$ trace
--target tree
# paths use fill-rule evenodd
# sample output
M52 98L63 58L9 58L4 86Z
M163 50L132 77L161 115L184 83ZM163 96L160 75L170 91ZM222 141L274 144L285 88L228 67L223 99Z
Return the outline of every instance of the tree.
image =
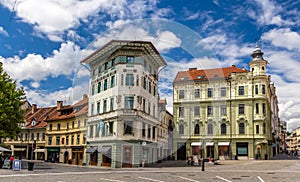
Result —
M19 134L21 130L21 129L18 124L24 122L24 118L23 116L24 112L21 108L22 104L23 104L26 97L23 88L17 88L16 82L12 80L8 74L3 70L2 64L0 61L0 139L5 138L13 138Z

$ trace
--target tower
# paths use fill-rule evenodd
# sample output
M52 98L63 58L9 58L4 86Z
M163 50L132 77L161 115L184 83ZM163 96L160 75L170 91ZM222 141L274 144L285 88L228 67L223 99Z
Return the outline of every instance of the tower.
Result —
M268 63L268 61L266 60L264 60L263 55L264 54L258 46L258 43L256 43L256 45L255 50L254 48L252 55L251 53L252 60L249 64L250 68L250 71L253 72L253 76L264 75L266 75L266 66Z

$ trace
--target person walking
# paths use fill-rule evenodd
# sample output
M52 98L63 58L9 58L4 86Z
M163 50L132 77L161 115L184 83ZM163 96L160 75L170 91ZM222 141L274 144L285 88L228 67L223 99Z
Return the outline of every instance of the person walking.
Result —
M9 160L10 160L10 169L14 168L13 167L14 156L12 154Z

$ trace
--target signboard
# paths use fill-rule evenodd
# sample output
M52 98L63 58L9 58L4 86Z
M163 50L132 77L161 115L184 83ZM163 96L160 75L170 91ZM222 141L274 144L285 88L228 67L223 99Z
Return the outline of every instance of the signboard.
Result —
M13 163L13 170L18 171L22 170L21 169L21 160L14 160Z
M2 167L4 169L9 169L10 165L10 163L9 159L5 159L4 162L4 163Z

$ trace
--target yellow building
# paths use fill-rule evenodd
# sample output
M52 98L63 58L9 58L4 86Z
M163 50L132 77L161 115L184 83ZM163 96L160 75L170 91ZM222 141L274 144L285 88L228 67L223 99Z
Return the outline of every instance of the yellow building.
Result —
M58 101L55 114L49 116L47 120L46 137L46 142L45 146L46 150L46 160L50 162L59 162L80 165L85 163L85 155L86 141L85 137L87 116L88 100L87 95L84 95L83 100L73 105L63 106L63 101Z
M272 121L272 112L279 112L272 110L272 105L278 103L270 98L276 93L271 91L270 87L275 85L270 82L270 78L266 73L267 67L267 61L263 59L263 53L257 46L252 53L252 61L249 63L250 71L238 68L234 65L230 67L200 70L196 68L191 68L187 71L179 71L174 82L174 121L175 125L173 150L175 155L178 160L182 160L192 155L200 156L205 158L236 159L248 159L261 158L266 159L273 155L272 148L273 141L272 132L272 123L277 123Z

